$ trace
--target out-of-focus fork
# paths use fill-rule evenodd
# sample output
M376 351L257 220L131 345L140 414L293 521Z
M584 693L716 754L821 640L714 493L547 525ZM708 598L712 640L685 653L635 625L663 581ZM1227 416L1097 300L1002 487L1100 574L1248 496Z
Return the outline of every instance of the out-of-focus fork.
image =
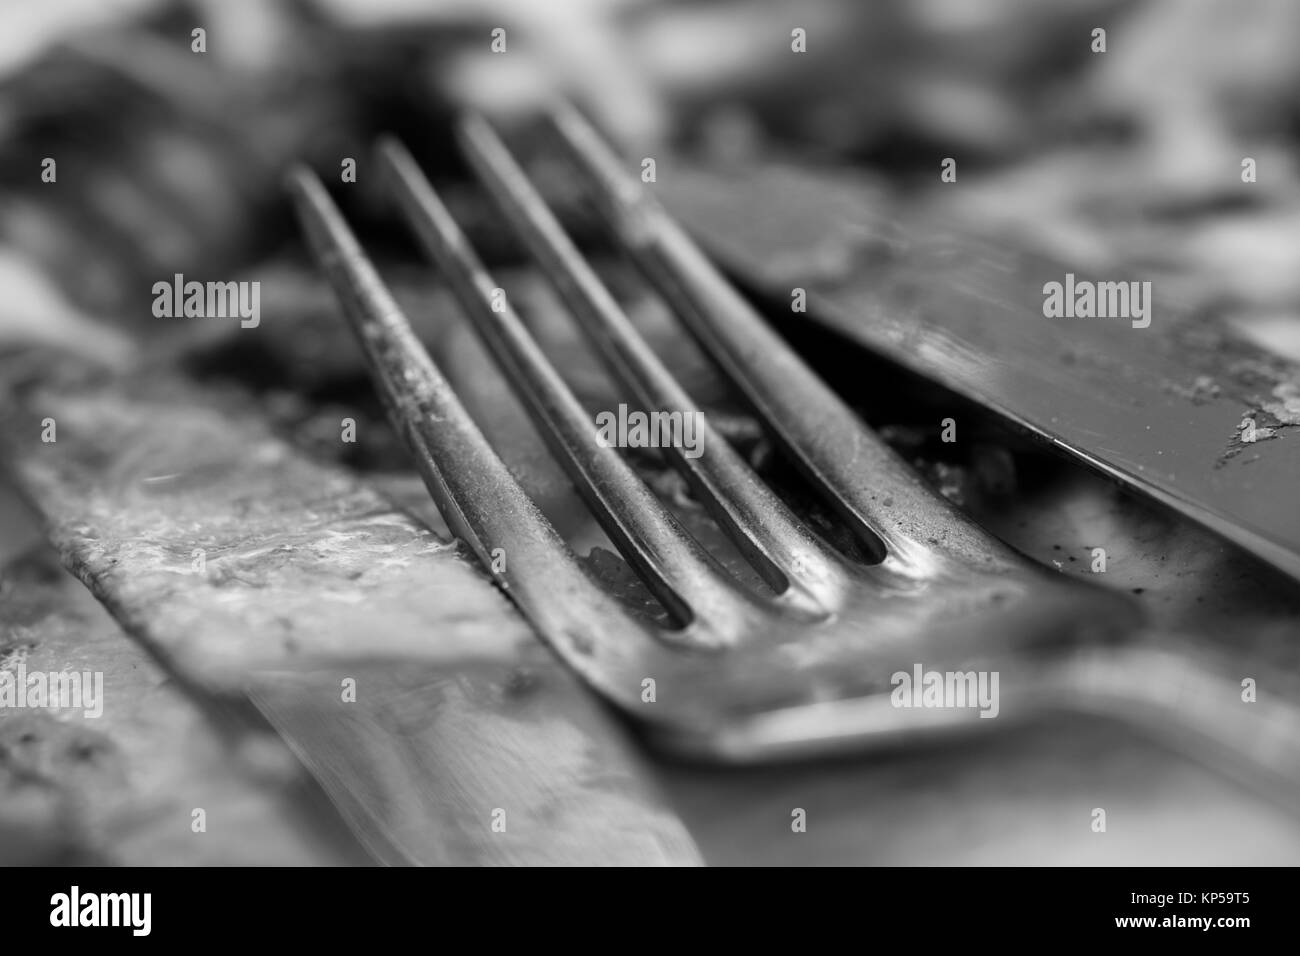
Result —
M1300 778L1300 716L1277 698L1243 704L1236 679L1144 636L1136 609L1127 598L1046 570L990 536L927 486L773 331L636 181L580 115L564 107L550 117L559 141L593 194L615 238L749 402L782 447L876 561L852 562L813 532L705 421L699 457L668 448L670 459L767 586L744 586L687 532L616 451L599 443L595 424L525 328L414 161L400 144L386 140L378 150L397 204L597 520L674 622L661 628L632 613L589 573L510 475L426 352L319 180L303 168L290 175L290 189L313 253L338 294L370 363L377 388L447 522L501 583L544 640L600 694L639 723L657 743L680 753L728 761L748 761L885 745L994 725L977 707L895 707L892 677L896 672L998 670L1002 722L1063 710L1090 712L1134 723L1202 760L1255 771L1293 795ZM688 414L696 407L633 326L490 127L473 116L460 125L461 144L480 179L639 408Z

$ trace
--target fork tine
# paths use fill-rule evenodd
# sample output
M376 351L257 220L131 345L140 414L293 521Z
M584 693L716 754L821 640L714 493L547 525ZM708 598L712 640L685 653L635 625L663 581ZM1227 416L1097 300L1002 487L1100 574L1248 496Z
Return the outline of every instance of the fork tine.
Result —
M669 613L685 628L698 617L710 622L694 636L711 644L723 639L724 625L744 627L754 602L716 561L679 523L614 449L597 443L595 425L524 326L407 150L394 140L384 140L378 150L397 196L399 209L429 256L437 265L480 336L602 527Z
M909 574L932 572L944 555L987 567L991 556L1009 554L1007 548L963 519L955 507L929 489L920 477L856 416L755 311L650 194L626 174L617 157L575 107L563 103L552 111L551 120L566 154L582 170L596 195L597 205L620 244L758 412L786 450L871 549L883 544L889 564Z
M474 116L461 121L458 131L464 153L518 235L575 314L588 337L614 367L620 379L647 409L668 410L695 407L688 396L641 335L577 248L496 133L484 119ZM838 562L722 438L705 421L703 442L709 454L688 458L680 448L671 448L672 460L749 560L770 585L780 592L793 580L816 597L841 584Z
M380 395L394 427L411 449L422 477L452 531L471 547L485 567L492 568L495 548L508 558L499 578L544 636L557 644L567 660L604 693L618 700L630 692L608 680L618 662L640 652L634 628L621 629L616 635L590 625L596 620L618 616L610 598L588 577L555 530L525 494L487 442L412 331L407 320L319 180L311 171L298 167L289 176L286 184L316 261L344 305L344 311L364 351Z

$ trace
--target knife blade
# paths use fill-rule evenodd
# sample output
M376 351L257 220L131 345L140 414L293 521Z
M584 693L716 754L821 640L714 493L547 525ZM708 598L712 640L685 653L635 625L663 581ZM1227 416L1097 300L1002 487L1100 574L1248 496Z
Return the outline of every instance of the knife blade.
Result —
M237 390L209 389L162 369L131 376L75 378L64 362L65 376L12 388L0 422L0 460L43 519L64 564L182 686L204 697L253 704L299 758L373 859L392 864L696 865L699 851L648 775L626 732L536 638L505 598L449 543L344 467L312 461L272 434L254 401Z
M984 407L1105 475L1178 511L1290 575L1300 579L1300 426L1300 368L1245 341L1154 287L1152 321L1143 329L1122 318L1047 318L1043 305L1048 282L1131 280L1134 276L1095 276L937 213L901 213L868 181L790 166L768 165L739 169L683 168L658 186L668 206L727 269L756 291L791 304L797 289L806 293L807 313L790 312L790 323L805 318Z

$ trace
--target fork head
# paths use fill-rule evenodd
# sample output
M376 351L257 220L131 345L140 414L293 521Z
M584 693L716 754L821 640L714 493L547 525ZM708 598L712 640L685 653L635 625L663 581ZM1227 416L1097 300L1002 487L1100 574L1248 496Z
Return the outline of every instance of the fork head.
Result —
M337 294L364 351L378 391L448 525L470 547L551 647L598 691L668 747L734 761L841 748L984 725L973 708L904 709L893 706L893 676L917 665L945 670L1032 659L1040 650L1123 637L1137 624L1133 605L1121 597L1047 571L991 537L925 484L772 330L573 110L561 108L549 118L558 142L587 185L615 240L728 377L802 474L852 532L871 563L852 561L813 532L702 417L691 449L669 443L666 455L766 586L746 587L689 534L610 443L543 353L410 155L397 142L383 141L378 150L396 204L606 534L665 609L669 623L661 627L632 613L589 573L510 475L426 352L318 179L297 169L288 182L310 247ZM486 122L469 117L458 130L472 167L627 393L629 407L648 413L696 415L697 409L572 243L514 158Z

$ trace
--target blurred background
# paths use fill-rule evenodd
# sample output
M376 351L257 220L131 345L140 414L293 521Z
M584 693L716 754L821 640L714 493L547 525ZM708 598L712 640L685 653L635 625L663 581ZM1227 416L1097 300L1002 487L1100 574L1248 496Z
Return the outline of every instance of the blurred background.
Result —
M0 266L10 292L0 306L0 341L42 335L86 344L74 323L89 316L129 324L141 298L140 279L252 261L286 236L279 176L298 157L334 168L340 155L363 156L375 132L390 128L415 141L430 162L447 153L444 120L456 108L474 107L508 123L559 94L575 98L632 155L656 155L670 148L730 161L790 157L802 162L847 164L878 177L898 196L938 190L940 159L959 158L963 186L943 198L991 224L1004 224L1082 267L1115 263L1178 284L1180 298L1221 308L1230 321L1290 356L1300 355L1294 312L1300 293L1300 190L1294 156L1300 89L1293 49L1300 32L1300 8L1286 1L1114 0L954 0L658 2L649 0L143 0L0 2ZM40 182L41 160L58 159L59 188ZM1245 156L1256 160L1258 182L1245 189L1238 171ZM57 323L43 298L56 293L69 299ZM806 30L807 53L792 54L791 30ZM94 333L101 356L125 346ZM191 50L196 26L206 31L206 53ZM496 28L505 29L505 53L491 50ZM1105 29L1105 52L1094 52L1097 27Z

